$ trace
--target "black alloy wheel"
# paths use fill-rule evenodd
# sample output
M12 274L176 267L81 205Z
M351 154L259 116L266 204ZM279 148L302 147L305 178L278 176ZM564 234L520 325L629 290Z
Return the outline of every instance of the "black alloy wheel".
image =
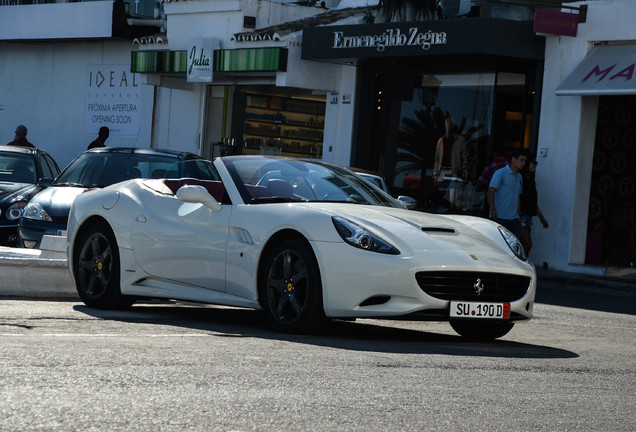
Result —
M322 303L322 289L318 267L312 251L303 242L293 239L282 241L265 258L263 277L260 286L260 293L264 301L263 305L269 320L276 328L284 332L299 333L311 333L320 329L324 326L326 320Z
M120 286L120 269L119 256L116 241L111 229L105 223L100 223L89 228L83 235L78 243L79 253L77 253L74 267L76 287L80 297L87 306L99 309L121 309L130 307L134 302L134 298L121 295Z

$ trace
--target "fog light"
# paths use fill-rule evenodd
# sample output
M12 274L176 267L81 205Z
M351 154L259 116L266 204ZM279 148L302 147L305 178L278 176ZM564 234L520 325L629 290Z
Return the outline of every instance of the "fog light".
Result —
M23 244L25 248L32 248L32 249L36 247L37 245L37 241L29 240L23 240Z

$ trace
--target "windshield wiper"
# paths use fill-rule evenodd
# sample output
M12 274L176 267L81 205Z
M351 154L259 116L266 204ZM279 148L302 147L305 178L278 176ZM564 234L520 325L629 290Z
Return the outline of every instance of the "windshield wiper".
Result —
M270 203L278 203L301 202L307 202L306 199L286 197L273 196L275 197L264 197L252 198L251 203L257 204Z
M331 203L338 203L355 204L368 205L372 205L372 204L365 202L361 202L350 200L310 200L307 202L312 202Z

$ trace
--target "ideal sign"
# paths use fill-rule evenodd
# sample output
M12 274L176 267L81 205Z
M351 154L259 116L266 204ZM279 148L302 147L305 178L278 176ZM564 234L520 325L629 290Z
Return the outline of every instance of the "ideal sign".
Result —
M107 126L110 130L110 135L133 136L138 135L140 124L140 100L139 79L136 73L130 73L130 64L112 64L110 65L89 65L87 71L87 85L84 127L84 133L96 136L100 127Z

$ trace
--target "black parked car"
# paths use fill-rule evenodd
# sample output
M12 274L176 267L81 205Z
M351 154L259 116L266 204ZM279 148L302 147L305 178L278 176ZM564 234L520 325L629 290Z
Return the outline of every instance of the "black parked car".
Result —
M89 150L81 154L66 167L50 186L33 197L25 208L18 227L19 246L29 248L39 248L43 235L65 236L68 217L74 198L88 189L101 188L126 180L137 178L173 178L188 177L205 178L206 173L198 172L208 166L201 163L202 157L192 153L178 151L143 148L127 148L103 147Z
M60 169L54 159L45 150L34 148L7 146L1 146L0 151L0 246L17 246L17 229L19 221L29 200L42 189L50 184L56 176L60 173Z

